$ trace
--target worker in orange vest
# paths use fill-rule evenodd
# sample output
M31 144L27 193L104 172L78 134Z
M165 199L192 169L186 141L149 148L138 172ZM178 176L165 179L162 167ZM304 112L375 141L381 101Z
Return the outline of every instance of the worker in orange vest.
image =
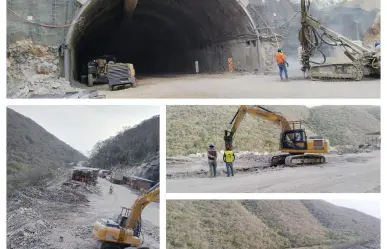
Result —
M286 61L286 57L281 48L278 48L276 55L276 59L279 69L280 77L282 81L283 79L283 75L282 77L283 72L285 73L285 77L287 81L288 79L288 75L287 68L289 65L290 64Z

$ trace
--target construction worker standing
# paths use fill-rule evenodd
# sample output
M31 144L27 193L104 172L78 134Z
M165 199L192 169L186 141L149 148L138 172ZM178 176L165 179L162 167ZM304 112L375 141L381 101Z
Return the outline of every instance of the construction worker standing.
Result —
M211 176L216 177L217 159L217 152L215 148L214 144L210 144L207 153L208 159L208 163L210 168L210 172Z
M227 177L230 177L230 169L231 171L231 175L234 176L233 163L235 159L235 155L231 149L230 150L230 146L226 146L226 151L224 153L223 157L223 161L226 163Z
M276 55L276 59L279 69L280 77L282 81L283 79L283 75L282 77L283 72L285 73L285 77L287 81L288 79L288 75L287 68L289 65L287 61L286 62L286 57L281 48L278 48Z

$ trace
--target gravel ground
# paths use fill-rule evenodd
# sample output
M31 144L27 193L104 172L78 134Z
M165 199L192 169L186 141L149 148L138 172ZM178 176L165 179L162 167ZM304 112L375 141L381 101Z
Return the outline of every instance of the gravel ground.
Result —
M100 86L101 93L106 94L106 98L380 98L380 80L371 80L352 82L325 82L305 80L297 77L288 82L281 82L278 76L248 74L244 75L236 74L216 74L212 75L202 75L158 76L139 78L139 85L135 88L127 88L111 92L102 89L108 86ZM214 91L209 91L209 85L211 89L218 89Z
M198 155L187 157L169 158L167 161L167 192L171 193L200 192L220 192L224 193L231 192L252 192L269 193L276 192L280 193L286 192L319 193L323 192L330 193L351 193L380 192L380 150L346 154L342 154L337 152L327 155L327 163L320 166L308 166L293 168L276 167L272 168L268 167L268 160L271 156L270 154L262 155L251 153L237 158L235 163L236 175L232 178L225 177L225 168L224 163L218 162L218 178L209 178L209 169L207 165L205 157Z

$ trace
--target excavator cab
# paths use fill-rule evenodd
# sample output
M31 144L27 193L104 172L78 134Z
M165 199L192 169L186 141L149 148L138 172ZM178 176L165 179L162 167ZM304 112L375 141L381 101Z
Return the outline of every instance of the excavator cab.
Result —
M291 122L287 122L288 126L292 128L289 130L285 130L281 133L280 138L280 150L284 149L297 150L306 150L307 148L307 138L305 130L302 128L302 124L301 121L289 121Z
M307 148L307 139L305 131L302 129L298 129L296 130L291 130L283 132L282 131L281 137L280 150L284 149L301 150L306 150Z
M121 208L121 212L117 219L117 223L121 226L119 227L125 227L125 225L129 216L131 210L130 208L122 207Z

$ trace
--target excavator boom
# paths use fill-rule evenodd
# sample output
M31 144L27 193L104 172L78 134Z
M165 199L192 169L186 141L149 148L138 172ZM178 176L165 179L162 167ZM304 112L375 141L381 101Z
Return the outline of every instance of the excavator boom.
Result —
M280 126L283 131L291 129L288 122L285 117L284 118L281 114L275 113L261 106L251 106L241 105L234 117L230 123L232 127L230 131L225 130L225 135L224 139L226 143L226 146L228 146L232 147L232 143L234 135L238 129L240 125L240 124L247 114L254 116L260 116L275 123Z
M335 79L362 80L364 76L369 76L380 77L380 63L381 57L380 53L364 47L344 36L324 26L317 20L312 17L309 13L310 0L301 0L301 24L302 26L299 35L299 39L302 50L301 58L302 62L302 71L308 72L310 77L314 80L321 79L325 79L330 80ZM326 64L326 57L321 47L324 44L337 47L343 50L344 54L348 57L351 62L346 63ZM318 51L324 58L322 62L314 62L309 59ZM316 64L313 66L310 64Z

